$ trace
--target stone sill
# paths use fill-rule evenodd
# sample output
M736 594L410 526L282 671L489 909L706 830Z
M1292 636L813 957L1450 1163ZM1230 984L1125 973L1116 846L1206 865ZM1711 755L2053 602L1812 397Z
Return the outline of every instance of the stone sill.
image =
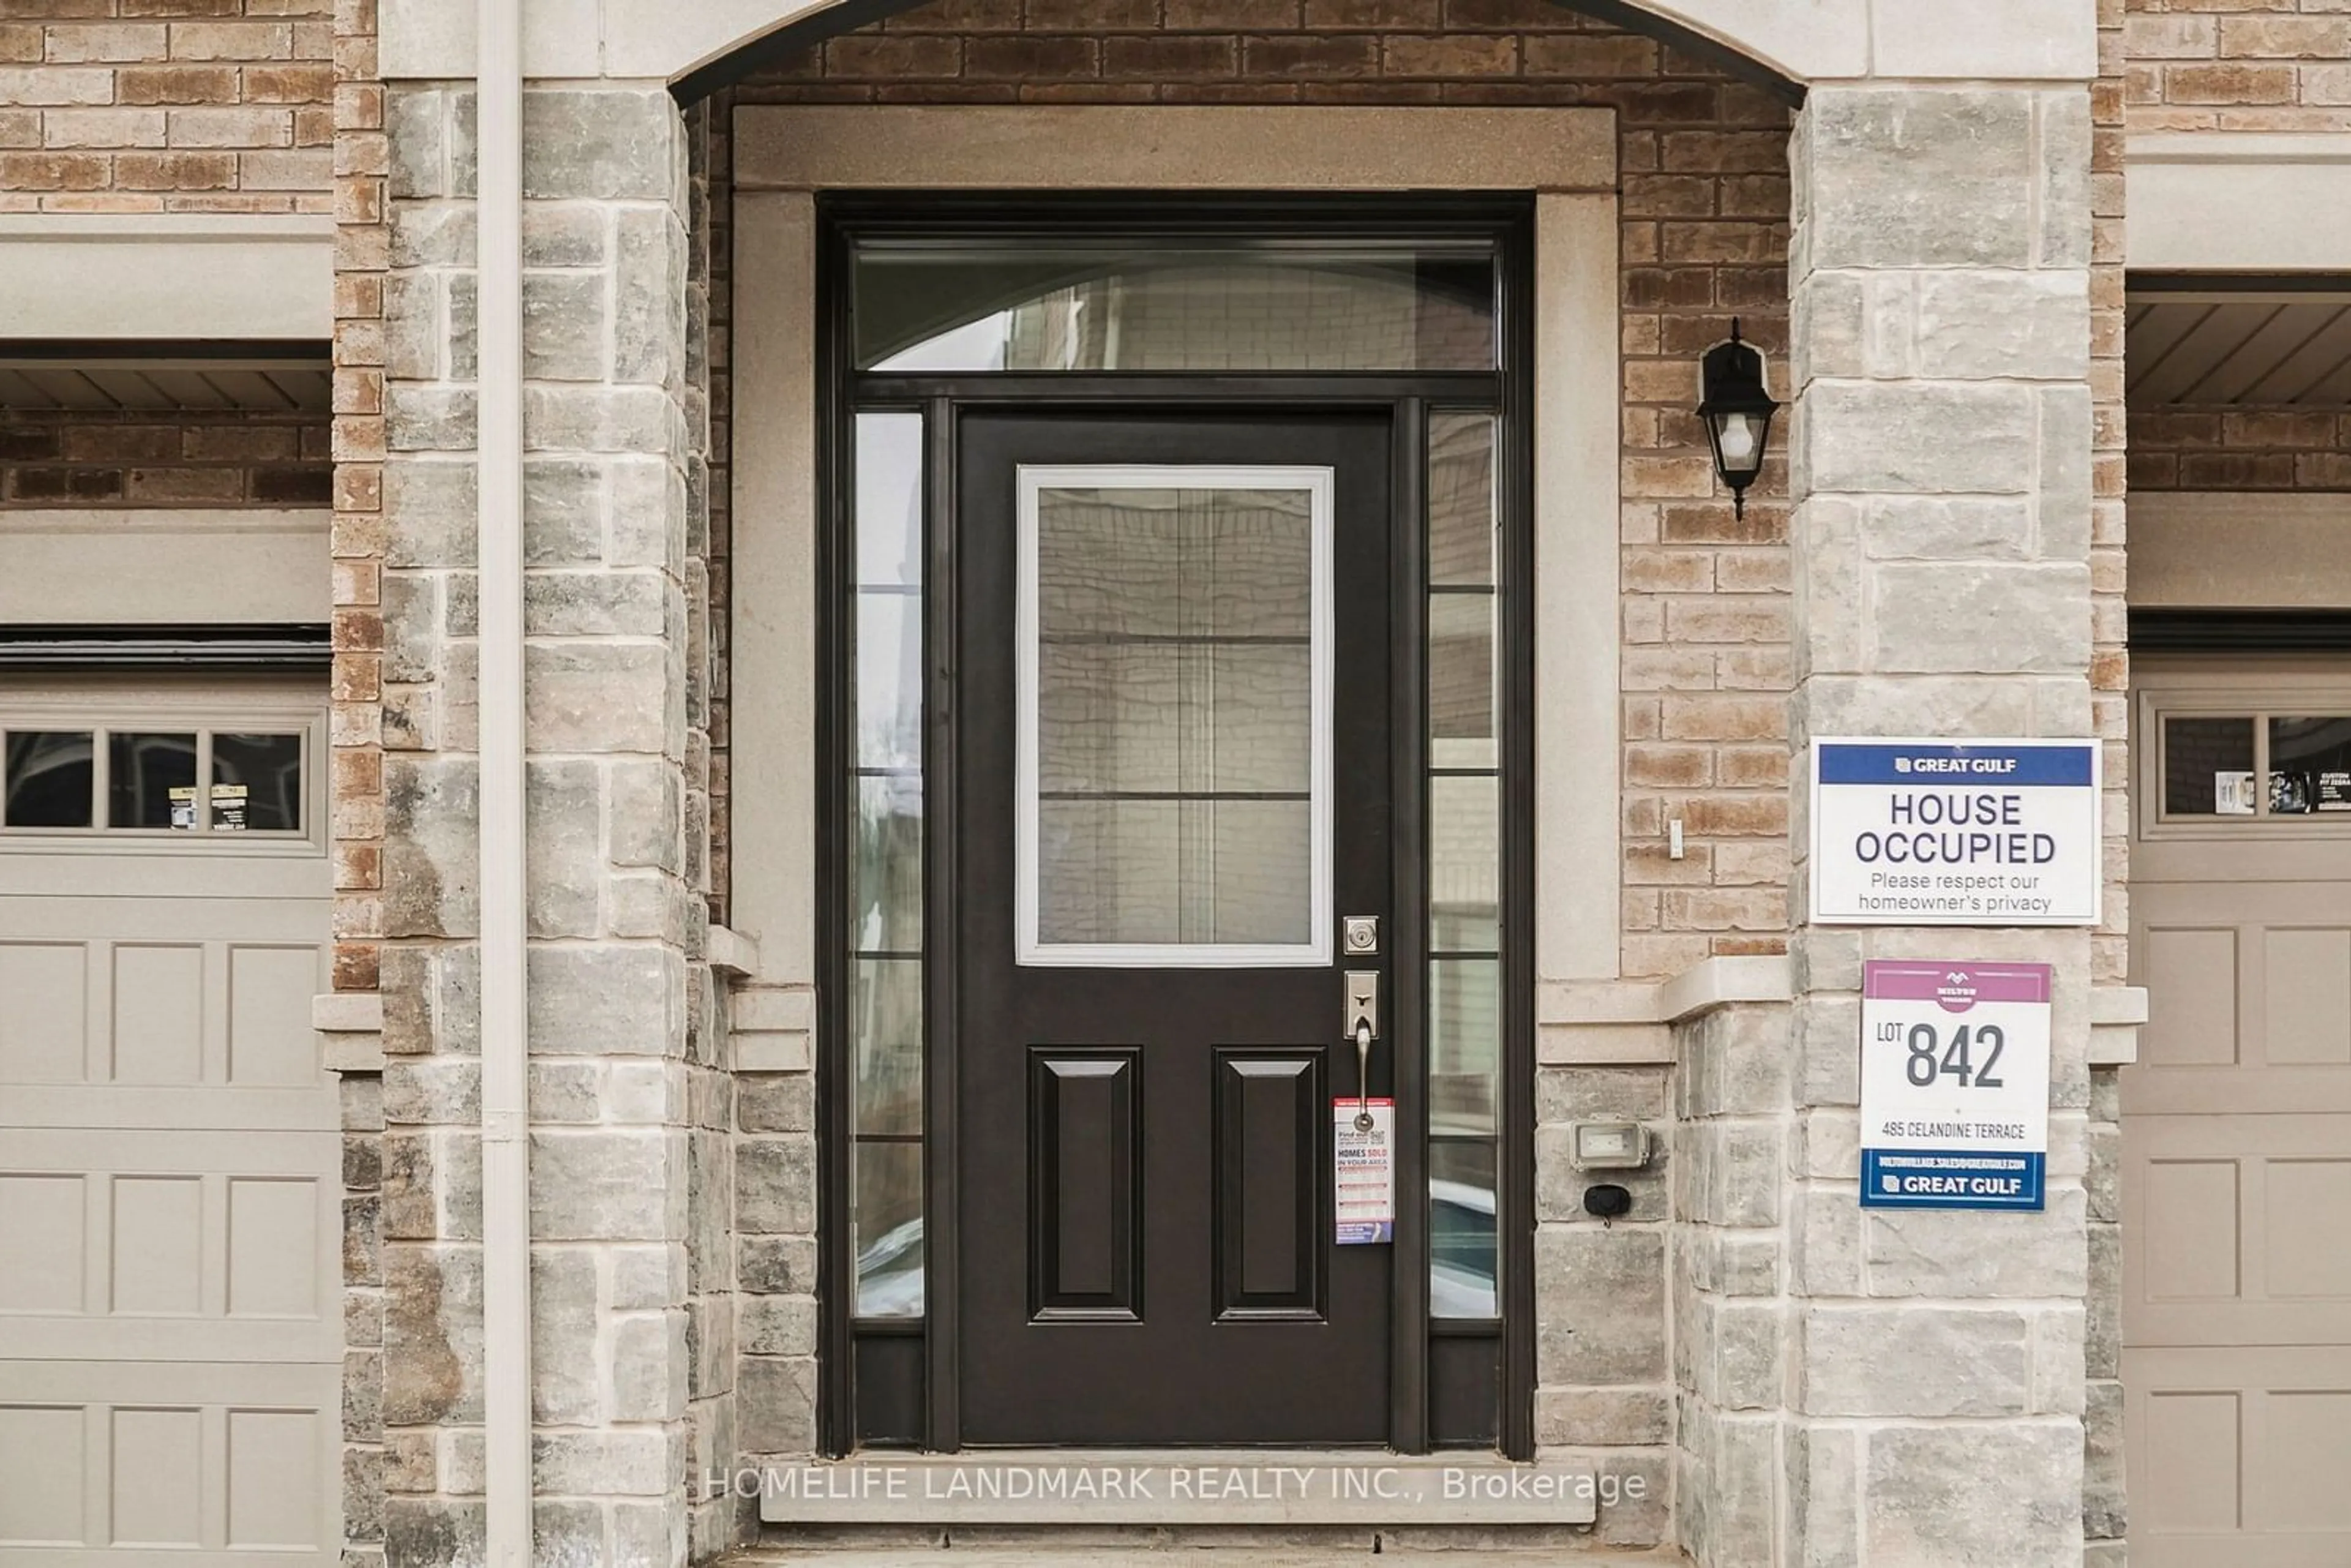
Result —
M1792 998L1792 964L1785 955L1713 956L1667 980L1545 982L1538 986L1537 1058L1540 1065L1668 1064L1677 1060L1671 1027L1728 1005L1786 1003Z
M1545 982L1538 988L1537 1056L1539 1065L1667 1065L1677 1060L1672 1027L1728 1005L1787 1003L1792 997L1792 970L1785 955L1710 958L1664 982ZM2147 1019L2148 995L2143 987L2095 987L2090 996L2091 1034L2087 1061L2093 1067L2117 1067L2136 1062L2137 1033Z
M382 1000L379 992L338 992L313 996L310 1021L319 1039L322 1064L327 1071L340 1073L381 1073L385 1066L382 1044Z
M712 925L708 929L705 946L706 960L715 971L738 980L750 980L758 974L760 953L756 941L724 925Z
M2148 993L2144 987L2107 986L2093 988L2090 998L2091 1025L2087 1063L2093 1067L2118 1067L2137 1062L2138 1029L2147 1021L2149 1007Z
M799 1072L812 1070L815 996L812 985L791 986L738 986L731 994L730 1042L734 1070L740 1072Z

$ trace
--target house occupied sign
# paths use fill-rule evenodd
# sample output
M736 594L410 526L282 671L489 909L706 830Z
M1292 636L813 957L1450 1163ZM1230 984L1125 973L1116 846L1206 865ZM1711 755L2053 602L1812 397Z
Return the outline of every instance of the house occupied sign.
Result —
M2095 925L2100 917L2100 747L2095 740L1983 739L1964 741L1873 737L1817 739L1813 747L1811 886L1813 921L1820 924L2058 926Z

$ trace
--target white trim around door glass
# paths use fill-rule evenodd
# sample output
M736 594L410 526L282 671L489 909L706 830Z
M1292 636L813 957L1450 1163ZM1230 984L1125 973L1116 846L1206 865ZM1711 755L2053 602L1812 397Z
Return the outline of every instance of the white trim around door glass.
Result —
M1017 479L1015 908L1016 963L1027 967L1262 967L1326 966L1333 955L1333 471L1326 466L1150 465L1021 465ZM1046 943L1040 939L1040 846L1039 528L1040 494L1062 488L1154 490L1266 490L1302 492L1309 497L1310 549L1309 861L1309 941L1295 943Z

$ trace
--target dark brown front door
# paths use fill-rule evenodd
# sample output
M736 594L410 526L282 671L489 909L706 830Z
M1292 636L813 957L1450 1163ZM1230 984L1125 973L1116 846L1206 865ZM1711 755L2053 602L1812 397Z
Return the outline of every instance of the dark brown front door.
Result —
M1360 1092L1356 1050L1343 1040L1345 971L1385 970L1386 957L1344 952L1341 920L1368 915L1390 929L1390 433L1384 415L1119 412L1113 414L966 412L957 426L957 1191L961 1437L965 1444L1379 1444L1389 1437L1391 1248L1334 1244L1332 1099ZM1374 1096L1389 1082L1386 1019L1369 1069Z

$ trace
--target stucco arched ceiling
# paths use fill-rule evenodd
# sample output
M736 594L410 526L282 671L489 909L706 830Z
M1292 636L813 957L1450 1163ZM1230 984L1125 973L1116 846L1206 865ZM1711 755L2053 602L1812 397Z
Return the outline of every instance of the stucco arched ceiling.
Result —
M1573 8L1668 39L1797 97L1812 84L1871 78L2086 81L2096 77L2095 0L1560 0ZM751 68L767 47L789 47L906 8L919 0L525 0L525 70L530 78L657 79L688 100ZM473 75L475 0L382 0L379 66L385 79L465 78Z

